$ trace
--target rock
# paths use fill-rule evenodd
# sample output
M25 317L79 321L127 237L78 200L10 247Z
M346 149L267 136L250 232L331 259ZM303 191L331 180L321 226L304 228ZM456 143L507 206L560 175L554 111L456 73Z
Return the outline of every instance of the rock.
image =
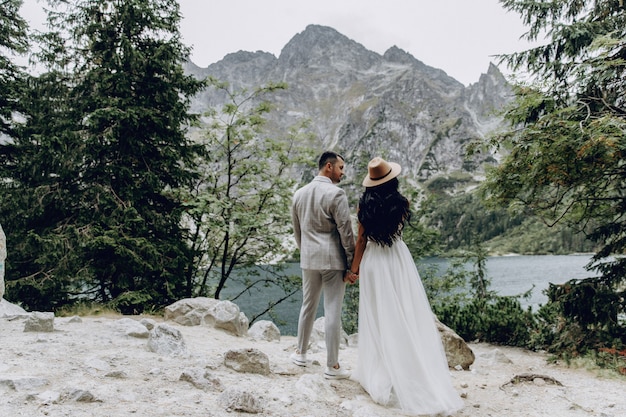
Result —
M90 392L85 390L80 389L76 389L70 392L69 392L64 395L64 399L79 402L91 403L100 401Z
M179 324L188 326L203 325L210 325L216 328L221 329L238 336L244 336L247 334L249 321L243 312L242 313L237 305L229 301L223 301L205 297L198 297L183 299L178 301L165 308L164 316L165 320L172 320Z
M40 404L45 405L55 404L59 403L61 399L61 395L59 392L55 391L45 391L32 396L34 397L33 398L40 402Z
M240 312L239 307L235 304L229 301L222 301L216 305L215 312L215 322L214 327L216 328L225 330L238 336L245 336L248 330L249 322L244 313Z
M117 371L112 371L105 374L104 376L108 378L125 379L129 378L128 377L128 375L123 371L115 370Z
M146 318L144 318L140 320L140 323L149 330L152 330L157 324L157 322L155 320Z
M238 372L245 373L252 373L266 375L270 374L269 360L266 354L256 349L241 349L237 350L230 350L225 354L224 365Z
M331 402L337 400L337 394L330 384L320 374L303 374L296 383L295 386L297 390L313 401L327 401Z
M0 379L0 386L6 386L14 390L19 391L29 391L45 386L49 384L48 380L44 378L32 377L16 377L10 378Z
M23 316L27 316L28 314L24 309L16 305L11 303L4 299L0 299L0 318L6 317Z
M118 329L126 335L131 337L144 338L148 338L150 333L149 329L144 325L138 321L133 319L127 318L118 319L114 324Z
M218 399L219 404L229 411L233 411L251 413L255 414L263 412L263 400L257 395L253 393L235 388L229 388L220 395Z
M468 370L475 360L475 356L473 352L466 342L457 334L451 329L443 324L435 317L436 325L441 337L449 368L455 368L459 365L463 370Z
M221 382L218 378L211 375L208 371L197 369L189 369L184 371L183 371L179 378L180 381L185 381L191 383L195 387L199 389L207 391L212 390L221 390L222 386Z
M82 323L82 319L78 316L76 315L74 316L73 316L66 321L69 323Z
M186 356L188 353L186 345L181 333L179 330L165 324L161 324L157 326L150 332L148 340L148 349L153 352L168 356Z
M24 332L54 332L54 313L50 312L32 312L26 321L25 325Z
M280 341L281 334L279 329L273 322L266 320L262 320L254 323L248 330L248 336L256 340L274 341Z
M311 334L311 342L320 343L325 344L325 317L322 316L315 320L312 333ZM346 332L342 328L340 339L340 348L344 348L348 345L348 341L349 337Z
M491 365L498 364L508 364L513 363L500 349L496 348L488 352L483 353L480 357L484 360Z
M188 298L180 300L164 308L164 319L174 321L179 324L188 326L208 324L214 325L214 318L213 311L220 300L204 297L198 297L194 298Z
M94 374L93 370L97 371L108 372L110 369L110 364L105 360L96 357L92 357L87 359L84 363L89 373Z

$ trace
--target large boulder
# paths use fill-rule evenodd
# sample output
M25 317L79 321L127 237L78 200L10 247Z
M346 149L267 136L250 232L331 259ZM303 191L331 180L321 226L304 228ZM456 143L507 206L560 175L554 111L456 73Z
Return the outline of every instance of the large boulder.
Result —
M449 368L456 368L460 367L465 370L468 370L475 360L475 355L467 343L454 331L442 323L435 317L436 325L441 337L445 352Z
M270 370L269 359L267 355L259 350L257 349L251 348L249 349L244 349L230 350L224 354L224 362L225 366L241 373L253 373L265 375L270 375Z
M0 299L0 318L6 317L21 316L27 316L28 314L24 309L17 305L13 304L9 302L4 299Z
M188 326L203 325L209 325L221 329L238 336L243 336L247 335L249 323L248 319L238 306L230 301L220 300L204 297L197 297L179 300L165 308L164 316L165 320L172 320L179 324Z
M235 304L229 301L220 301L215 308L215 320L214 327L228 332L238 336L246 336L250 322L243 312L240 312L239 307Z
M275 341L280 341L281 335L279 328L272 322L268 320L261 320L256 322L249 328L248 332L248 336L256 340Z
M28 317L25 323L24 332L54 332L54 319L55 317L53 312L32 312Z

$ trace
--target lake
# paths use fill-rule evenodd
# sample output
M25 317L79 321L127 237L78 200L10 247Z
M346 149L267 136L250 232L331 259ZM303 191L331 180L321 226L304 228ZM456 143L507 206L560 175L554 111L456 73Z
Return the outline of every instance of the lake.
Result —
M543 255L539 256L511 256L489 257L486 262L486 269L487 275L491 282L490 289L501 295L518 295L526 292L535 286L529 299L521 299L523 307L531 306L535 311L541 304L547 303L547 298L542 292L548 288L549 283L560 284L570 280L590 277L596 274L584 269L585 265L590 261L592 255ZM277 318L284 323L275 322L283 335L295 335L297 331L297 323L301 300L301 291L298 291L294 296L274 308ZM264 291L247 294L234 301L249 318L254 314L262 310L266 305L268 300L275 300L281 295L280 291L270 288ZM438 266L440 271L445 272L447 260L439 258L430 258L417 262L419 272L424 271L430 263ZM228 299L240 290L233 285L223 291L221 299ZM289 264L289 273L300 275L300 270L298 264ZM318 311L318 317L324 315L320 304ZM256 320L264 319L271 320L269 316L265 315Z

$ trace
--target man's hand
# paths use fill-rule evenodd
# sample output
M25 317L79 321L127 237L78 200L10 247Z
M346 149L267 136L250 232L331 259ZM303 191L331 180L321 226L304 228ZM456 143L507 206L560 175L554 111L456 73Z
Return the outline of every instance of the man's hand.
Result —
M346 270L343 281L347 283L353 284L357 281L359 277L358 274L355 273L350 270Z

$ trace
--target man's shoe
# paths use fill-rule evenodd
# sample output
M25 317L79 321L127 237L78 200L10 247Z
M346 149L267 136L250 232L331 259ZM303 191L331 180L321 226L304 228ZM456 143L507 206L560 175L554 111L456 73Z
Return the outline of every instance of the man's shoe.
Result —
M304 367L308 366L311 362L306 359L306 354L299 354L295 352L290 355L290 360L296 365Z
M350 377L351 373L348 371L341 368L327 367L326 366L326 370L323 376L327 379L331 379L335 380L340 379L346 379Z

